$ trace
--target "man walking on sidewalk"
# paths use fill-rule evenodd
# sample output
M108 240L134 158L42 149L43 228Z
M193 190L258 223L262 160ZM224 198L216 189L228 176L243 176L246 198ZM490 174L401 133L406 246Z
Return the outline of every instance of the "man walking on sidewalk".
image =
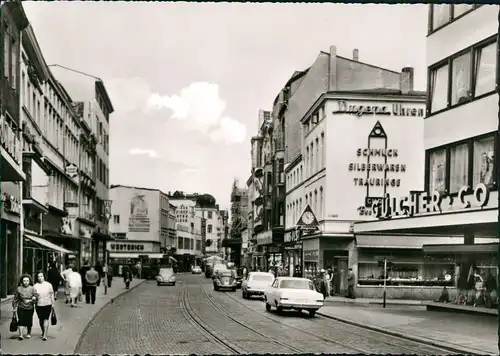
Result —
M86 302L87 304L92 303L90 304L95 304L97 287L100 277L94 266L90 266L90 270L87 271L85 275L85 279L87 283L86 290L86 296L85 294Z
M355 299L355 293L354 289L355 283L355 277L352 268L349 268L347 278L348 285L348 289L347 298L354 299Z

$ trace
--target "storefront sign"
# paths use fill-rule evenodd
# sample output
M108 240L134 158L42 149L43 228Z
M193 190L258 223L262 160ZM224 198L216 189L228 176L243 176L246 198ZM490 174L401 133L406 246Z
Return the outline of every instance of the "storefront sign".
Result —
M178 231L189 232L189 227L184 225L177 224L176 228Z
M78 210L79 210L78 206L66 206L64 210L68 213L67 217L63 217L61 220L61 224L60 231L62 234L69 235L73 235L75 224L75 222L78 216Z
M272 230L268 230L261 233L257 234L257 245L267 245L272 243Z
M490 193L485 184L479 183L472 191L469 187L465 186L460 189L457 197L442 194L436 191L431 194L424 192L416 192L407 197L393 198L387 193L385 198L374 202L371 209L372 215L380 219L389 219L393 217L404 216L410 217L415 215L436 212L441 213L461 209L478 209L482 208L488 204Z
M5 212L13 214L20 214L21 212L21 205L20 200L16 197L7 193L3 193L2 196L2 202L4 209Z
M337 110L332 111L333 114L350 114L358 116L369 115L378 115L376 116L385 115L403 116L420 117L424 116L424 108L405 107L400 103L395 103L390 106L388 105L380 105L366 104L368 105L350 104L344 100L338 100L337 103Z
M104 208L104 216L107 222L108 221L109 221L112 215L111 207L113 202L112 200L103 200Z
M284 243L291 243L297 241L299 237L298 231L294 229L295 230L288 231L284 233Z
M115 243L111 243L109 246L111 251L132 251L137 252L144 251L146 247L142 244L135 244L137 243L131 244Z
M315 262L317 262L319 258L319 251L317 250L313 250L315 251L304 251L304 261Z

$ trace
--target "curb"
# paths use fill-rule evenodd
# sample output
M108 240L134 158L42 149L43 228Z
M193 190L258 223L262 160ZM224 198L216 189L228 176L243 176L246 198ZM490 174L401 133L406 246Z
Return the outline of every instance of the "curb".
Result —
M421 337L415 336L400 332L386 330L386 329L350 320L329 315L317 311L317 315L318 315L334 320L351 325L388 335L427 345L429 346L441 348L455 354L480 355L485 354L485 351L471 349L464 347L457 347L453 345L443 342L432 340L426 339Z
M76 354L76 351L79 347L85 334L90 326L97 317L102 311L103 309L116 300L132 291L133 290L148 281L147 279L146 279L135 285L129 289L114 297L109 299L103 306L99 308L89 321L81 333L77 343L76 344L73 351L73 354Z
M329 302L327 299L326 303L331 304L337 304L358 305L383 305L383 302L375 301L361 302L357 302L330 300ZM391 306L421 306L423 307L427 305L417 301L413 303L406 303L390 302L386 302L386 305Z

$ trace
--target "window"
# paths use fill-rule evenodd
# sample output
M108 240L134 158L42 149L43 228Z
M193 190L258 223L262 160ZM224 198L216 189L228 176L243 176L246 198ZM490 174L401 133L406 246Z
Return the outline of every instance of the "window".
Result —
M442 5L432 5L432 29L434 30L442 26L450 21L451 17L451 9L450 5L444 4Z
M449 68L447 64L441 67L431 71L431 101L430 106L431 112L435 112L446 108L448 100L447 101L448 87L448 76Z
M451 97L451 105L458 104L469 100L471 96L471 52L468 52L452 60L452 74Z
M444 192L446 188L445 184L446 178L446 149L442 149L431 153L429 157L430 177L429 191L431 192L436 191L440 192Z
M476 140L473 145L473 186L475 186L479 183L484 183L486 186L491 187L494 181L494 136L482 139Z
M207 226L207 233L212 233L212 225L210 224L208 225Z
M113 218L114 223L116 224L120 224L120 216L118 215L114 215Z
M214 212L210 211L208 213L208 219L213 219L213 213Z
M471 4L455 4L457 5L453 5L453 18L456 18L460 16L473 9L475 5Z
M11 61L11 65L12 69L11 74L11 85L12 89L16 90L17 88L17 52L16 39L12 37L11 42L11 56L12 54Z
M429 114L437 112L453 106L468 102L475 99L495 92L496 68L496 37L492 37L467 49L461 54L455 57L451 57L434 67L429 67L429 89L430 93L428 106L429 110ZM449 78L451 85L448 85Z
M455 146L450 149L450 193L457 193L461 187L468 185L468 181L469 153L468 144L466 143Z
M4 64L4 75L7 80L10 80L10 36L9 31L7 26L5 26L4 29L4 42L3 40L4 46L4 52L3 50L4 56L3 55Z
M475 72L476 76L475 81L475 90L474 95L477 97L495 90L496 62L496 55L497 43L491 43L481 48L477 49L476 53L475 64Z
M323 187L320 187L320 201L319 214L320 220L322 220L324 219L323 214Z

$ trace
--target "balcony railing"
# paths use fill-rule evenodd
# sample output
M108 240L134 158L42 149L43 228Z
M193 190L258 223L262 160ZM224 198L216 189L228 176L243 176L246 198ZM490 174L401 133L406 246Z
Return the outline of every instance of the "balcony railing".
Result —
M17 164L21 164L22 160L22 141L18 138L17 133L9 124L5 117L0 117L0 142L2 146L9 154L14 160Z

